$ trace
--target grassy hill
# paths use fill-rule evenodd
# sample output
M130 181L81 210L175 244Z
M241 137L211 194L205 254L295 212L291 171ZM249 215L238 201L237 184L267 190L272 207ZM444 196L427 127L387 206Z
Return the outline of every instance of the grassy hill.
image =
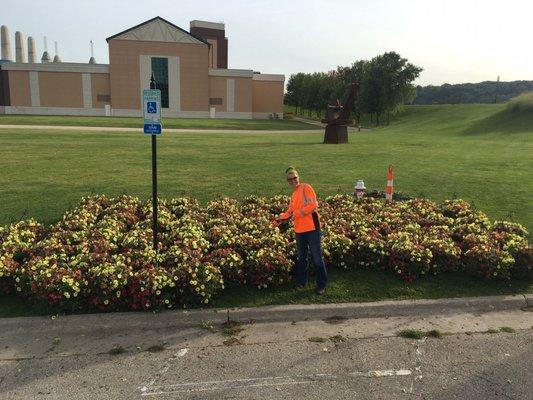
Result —
M395 189L409 194L424 196L437 201L453 197L460 197L473 203L492 218L505 218L523 223L531 232L533 228L533 210L531 196L533 189L533 115L526 113L508 113L503 105L451 105L447 106L408 106L389 126L351 134L349 145L322 145L323 134L246 132L222 133L166 133L158 141L159 195L163 197L190 195L205 201L219 195L242 197L252 194L269 195L289 192L282 173L287 165L295 165L301 172L303 180L312 183L320 196L338 193L351 193L356 179L364 179L367 187L385 189L387 165L393 164L395 168ZM116 195L125 193L149 199L151 192L151 154L149 137L133 132L101 132L12 130L0 128L0 147L4 150L0 163L0 194L2 201L0 212L0 225L26 217L34 217L47 223L57 220L65 210L76 203L80 197L93 193Z

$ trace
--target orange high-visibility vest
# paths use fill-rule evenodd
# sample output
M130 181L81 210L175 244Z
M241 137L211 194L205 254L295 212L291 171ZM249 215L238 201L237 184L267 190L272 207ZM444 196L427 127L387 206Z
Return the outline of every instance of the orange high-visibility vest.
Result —
M321 227L320 226L318 211L318 205L316 195L311 185L304 183L300 183L295 189L292 194L290 203L286 212L280 215L280 219L285 220L294 217L294 229L296 233L303 233L312 231Z

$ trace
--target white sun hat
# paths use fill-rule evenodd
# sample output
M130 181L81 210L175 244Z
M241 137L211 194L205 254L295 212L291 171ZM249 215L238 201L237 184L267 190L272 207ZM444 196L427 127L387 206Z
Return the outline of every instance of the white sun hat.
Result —
M363 180L357 180L355 187L356 190L366 190L366 188Z

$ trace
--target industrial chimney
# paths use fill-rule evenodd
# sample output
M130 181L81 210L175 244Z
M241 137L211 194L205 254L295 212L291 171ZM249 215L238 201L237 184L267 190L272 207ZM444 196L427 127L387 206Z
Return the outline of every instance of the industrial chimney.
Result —
M33 38L34 37L29 36L27 40L28 50L28 62L31 63L36 63L36 55L35 42Z
M89 60L89 64L96 64L96 62L94 56L93 42L91 39L90 43L91 51L91 56Z
M16 30L15 35L15 44L16 62L19 63L25 63L25 54L24 49L23 36L21 32Z
M12 61L10 44L8 27L4 25L2 25L0 29L1 43L1 57L0 61Z
M41 58L41 62L44 63L48 63L51 61L50 56L47 50L47 39L45 35L44 40L44 44L45 50Z
M58 45L56 40L55 43L55 56L53 60L54 63L61 63L61 60L58 54Z

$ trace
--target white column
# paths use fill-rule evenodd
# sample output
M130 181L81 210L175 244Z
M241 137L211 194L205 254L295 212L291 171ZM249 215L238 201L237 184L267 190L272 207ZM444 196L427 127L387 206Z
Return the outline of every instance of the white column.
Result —
M91 78L91 74L87 73L83 73L82 76L82 83L83 103L83 107L86 108L92 108L92 91Z
M31 102L31 106L34 107L40 107L40 96L39 85L38 72L34 71L30 71L29 74L30 92Z
M227 104L227 112L234 112L235 110L235 79L227 79L227 94L226 98Z

